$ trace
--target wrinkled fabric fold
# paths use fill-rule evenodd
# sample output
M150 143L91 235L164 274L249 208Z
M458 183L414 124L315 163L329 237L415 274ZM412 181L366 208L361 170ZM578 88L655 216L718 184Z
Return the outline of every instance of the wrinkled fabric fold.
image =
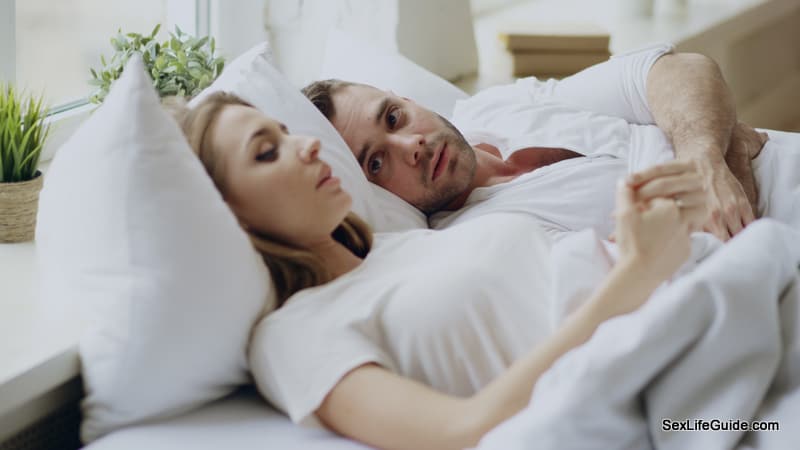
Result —
M787 396L771 400L798 383L796 321L787 318L787 312L796 312L800 232L770 219L757 221L691 271L658 290L648 302L636 312L610 320L599 327L589 342L563 356L538 382L528 407L486 435L480 445L480 449L575 449L590 448L728 449L744 441L773 443L768 448L779 448L782 432L750 433L756 435L771 433L768 440L740 430L716 431L673 431L664 428L664 421L727 420L749 421L759 418L782 418L782 428L787 432L791 422L785 412L797 410L800 399ZM780 400L792 400L792 406L780 405ZM782 384L770 390L774 379ZM790 355L783 349L794 349Z

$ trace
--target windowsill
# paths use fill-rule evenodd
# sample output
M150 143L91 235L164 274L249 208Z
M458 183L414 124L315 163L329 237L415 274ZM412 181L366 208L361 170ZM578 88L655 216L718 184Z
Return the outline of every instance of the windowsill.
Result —
M51 115L48 119L51 128L49 136L41 156L41 163L49 162L53 157L57 149L77 130L80 125L92 112L98 105L89 103L74 108Z
M80 372L77 345L81 324L76 314L61 305L46 304L40 293L35 246L34 242L12 244L0 243L0 284L4 292L0 300L0 402L0 442L46 414L48 409L59 405L47 404L51 400L43 399L58 388L76 378ZM48 163L40 165L40 169L46 173Z

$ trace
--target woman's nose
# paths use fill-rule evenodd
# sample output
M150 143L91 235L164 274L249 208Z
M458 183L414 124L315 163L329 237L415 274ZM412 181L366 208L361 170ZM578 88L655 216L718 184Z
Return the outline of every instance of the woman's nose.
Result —
M298 136L299 153L301 159L305 162L312 162L319 158L318 157L321 145L319 139L315 138L302 136Z

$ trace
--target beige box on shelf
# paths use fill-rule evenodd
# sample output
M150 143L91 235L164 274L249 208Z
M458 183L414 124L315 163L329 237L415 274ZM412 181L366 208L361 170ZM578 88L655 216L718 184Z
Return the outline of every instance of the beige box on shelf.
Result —
M511 25L504 31L499 33L499 37L512 56L514 76L564 77L606 60L610 57L610 34L605 30L591 23L557 23L541 24L530 23Z
M506 49L513 51L521 50L528 51L607 51L610 43L610 38L609 34L601 35L554 35L534 34L512 33L501 33L500 38L505 45Z
M565 52L574 51L578 52L601 51L609 51L610 35L608 31L594 24L588 23L558 23L546 24L529 23L510 25L504 31L499 33L499 37L508 51L551 51Z
M610 52L606 51L561 53L551 52L512 52L513 70L514 76L521 76L551 74L564 74L561 76L566 76L575 73L593 65L606 61L610 56Z

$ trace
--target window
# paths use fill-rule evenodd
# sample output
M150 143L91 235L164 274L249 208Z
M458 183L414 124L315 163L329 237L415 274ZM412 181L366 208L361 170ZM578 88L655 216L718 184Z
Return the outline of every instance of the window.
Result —
M157 23L163 24L159 39L165 36L167 0L108 1L102 0L76 0L55 2L48 0L16 0L16 69L16 80L18 85L34 92L44 93L52 106L86 98L93 91L87 82L90 78L89 67L101 67L100 55L104 54L108 58L114 52L108 40L121 28L125 32L149 33Z
M110 57L113 51L109 40L120 28L125 32L150 33L156 24L162 23L159 39L164 39L177 24L184 32L196 35L214 35L219 53L230 60L251 46L266 39L263 20L265 0L175 0L0 0L0 80L13 82L18 86L35 94L44 94L46 103L52 108L50 119L55 125L47 142L42 157L43 161L49 160L62 142L70 136L92 108L86 101L94 89L88 82L91 77L89 69L101 67L100 56Z
M89 85L90 67L100 68L100 55L110 56L113 51L109 40L121 27L124 32L150 33L157 23L163 24L159 38L163 38L177 25L190 34L208 34L212 21L210 17L210 5L213 0L116 0L112 2L101 0L0 0L0 80L14 84L35 94L43 94L45 101L51 108L50 120L54 125L42 155L42 161L47 161L88 115L93 107L85 104L94 87Z

